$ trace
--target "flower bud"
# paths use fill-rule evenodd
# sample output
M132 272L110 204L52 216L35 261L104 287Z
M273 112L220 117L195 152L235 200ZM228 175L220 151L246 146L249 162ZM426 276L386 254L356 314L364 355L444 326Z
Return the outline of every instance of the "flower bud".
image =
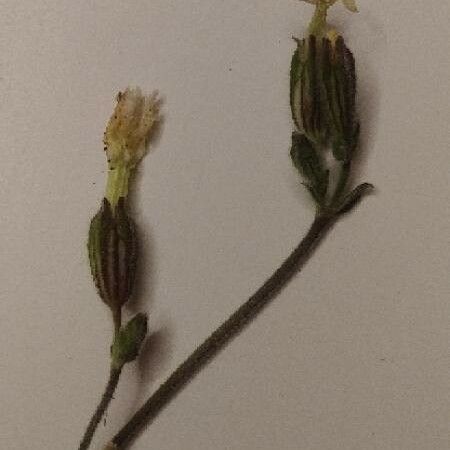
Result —
M359 127L356 120L355 107L356 87L355 62L352 54L346 46L342 37L334 30L329 27L326 20L328 8L334 4L337 0L307 0L317 6L308 31L308 38L298 41L298 47L293 56L291 67L291 106L293 119L298 132L305 134L309 141L320 146L331 146L335 158L339 161L349 161L357 144ZM347 0L343 2L350 11L357 11L355 2Z
M109 202L105 197L101 209L92 219L89 232L88 245L89 258L92 276L101 299L110 307L113 312L117 312L127 301L131 295L135 277L136 259L136 238L133 223L126 213L123 197L119 199L116 209L113 211Z

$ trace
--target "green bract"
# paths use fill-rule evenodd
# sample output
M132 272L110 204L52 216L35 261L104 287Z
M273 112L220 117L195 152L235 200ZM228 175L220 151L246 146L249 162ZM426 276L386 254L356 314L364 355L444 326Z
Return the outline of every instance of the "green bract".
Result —
M325 168L322 159L311 142L303 134L294 132L292 135L291 157L294 165L299 171L305 179L305 185L308 189L316 202L320 205L325 203L329 180L329 170Z
M134 360L138 355L143 341L147 333L147 318L144 314L140 313L135 316L123 327L120 330L116 335L113 343L111 347L111 358L113 367L120 368L125 364Z

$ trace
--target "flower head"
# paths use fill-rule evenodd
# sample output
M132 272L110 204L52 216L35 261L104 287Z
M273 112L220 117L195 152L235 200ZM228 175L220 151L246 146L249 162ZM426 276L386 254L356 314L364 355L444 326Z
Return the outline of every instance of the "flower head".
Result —
M139 88L132 89L128 88L123 92L120 92L117 96L117 104L104 133L104 142L110 168L114 168L117 165L123 165L129 168L133 168L144 156L148 139L153 126L159 118L159 102L155 93L149 96L144 96Z
M127 88L124 92L120 92L117 96L117 104L104 132L104 143L109 165L109 169L106 196L114 212L120 197L126 197L128 193L128 182L132 171L144 156L146 151L147 143L155 123L160 119L159 112L160 103L156 93L145 97L139 88Z
M339 197L343 188L340 184L336 185L334 193L330 195L330 160L324 151L332 150L332 155L335 163L344 166L349 165L357 146L359 134L359 125L356 114L355 102L356 96L356 78L354 58L339 32L327 24L327 10L339 0L302 0L315 6L315 11L306 36L302 39L295 39L297 46L292 59L290 75L291 86L290 93L291 110L295 128L292 138L291 157L294 165L299 171L319 208L323 207L330 198ZM355 0L341 0L350 11L356 11Z

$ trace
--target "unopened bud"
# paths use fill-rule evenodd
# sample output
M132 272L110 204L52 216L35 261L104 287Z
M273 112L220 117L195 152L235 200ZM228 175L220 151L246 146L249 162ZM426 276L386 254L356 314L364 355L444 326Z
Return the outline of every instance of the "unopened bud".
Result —
M340 197L346 184L351 160L358 141L359 129L355 109L356 87L355 62L352 54L337 31L329 27L327 20L328 9L338 0L303 0L316 6L315 11L309 26L307 37L303 39L296 39L297 46L292 59L290 77L290 101L295 130L292 136L291 159L301 174L307 187L320 209ZM332 163L326 152L331 148L335 160L341 165L341 178L332 191L333 183L329 183L329 171L333 169ZM348 10L357 12L356 4L354 0L341 0Z
M309 141L315 144L331 146L335 158L339 161L349 161L357 144L359 128L356 118L355 109L356 86L355 63L352 53L346 46L343 38L334 29L330 29L326 21L328 8L334 4L336 0L312 0L308 2L316 5L316 10L310 25L307 39L297 40L298 46L293 57L291 67L291 107L294 122L298 132L305 134ZM352 11L356 11L355 1L344 1L345 6Z

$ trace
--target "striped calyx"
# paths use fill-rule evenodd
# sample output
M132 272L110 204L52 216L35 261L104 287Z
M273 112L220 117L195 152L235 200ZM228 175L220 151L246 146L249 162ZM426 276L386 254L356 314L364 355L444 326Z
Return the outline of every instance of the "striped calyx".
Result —
M313 35L297 41L298 46L293 55L290 74L291 82L290 102L293 120L298 132L305 134L310 141L321 144L325 144L331 141L337 160L343 160L344 145L347 149L352 146L357 128L355 109L356 86L355 63L352 53L346 46L342 36L331 34L319 40Z
M311 141L321 143L326 137L326 117L324 117L323 105L322 72L320 52L321 48L315 35L310 35L307 39L297 40L298 46L293 56L292 60L290 76L291 80L291 107L293 120L298 131L305 134Z
M345 44L344 39L335 31L330 31L320 38L311 33L306 39L297 40L297 46L292 59L290 75L290 99L292 115L295 129L292 138L291 156L294 166L298 169L315 201L320 207L324 207L331 194L329 190L329 176L332 160L327 157L327 150L331 149L335 161L344 165L350 164L357 146L359 134L359 125L356 115L356 78L354 57Z
M346 45L341 35L334 38L324 38L322 44L322 68L325 104L326 112L328 116L328 122L330 130L330 141L335 158L340 161L346 161L350 160L357 143L359 131L359 124L357 123L355 109L356 87L355 61L353 55Z
M118 200L117 206L113 210L108 200L104 198L102 206L91 222L88 241L88 248L91 272L100 297L113 311L117 312L127 302L132 292L135 276L137 249L134 225L126 213L124 198Z

